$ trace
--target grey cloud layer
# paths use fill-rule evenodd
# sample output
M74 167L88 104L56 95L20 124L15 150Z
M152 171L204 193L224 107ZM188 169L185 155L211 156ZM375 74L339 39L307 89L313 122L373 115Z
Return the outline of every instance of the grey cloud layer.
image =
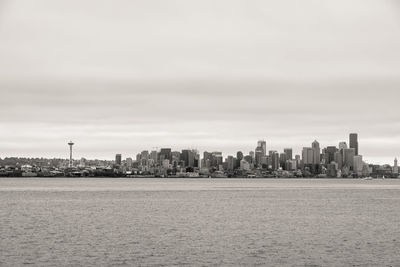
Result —
M78 156L109 158L118 151L131 156L140 149L172 144L179 148L193 146L202 149L218 149L231 153L242 147L244 151L252 149L257 139L268 138L270 148L281 149L285 146L293 146L297 151L317 137L326 146L347 138L347 132L358 131L364 144L362 152L374 159L394 157L399 153L400 128L398 106L400 78L400 9L396 1L295 1L105 1L3 1L1 6L0 29L0 155L41 155L47 152L55 156L64 156L65 139L73 138L77 142Z

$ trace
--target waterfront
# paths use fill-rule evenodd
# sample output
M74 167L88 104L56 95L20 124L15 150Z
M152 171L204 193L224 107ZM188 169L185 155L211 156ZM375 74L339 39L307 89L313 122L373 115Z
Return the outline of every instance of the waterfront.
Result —
M39 266L48 265L173 265L296 265L337 266L360 265L400 265L400 257L397 253L400 243L400 180L320 179L159 179L67 178L0 178L0 266L12 266L30 264Z

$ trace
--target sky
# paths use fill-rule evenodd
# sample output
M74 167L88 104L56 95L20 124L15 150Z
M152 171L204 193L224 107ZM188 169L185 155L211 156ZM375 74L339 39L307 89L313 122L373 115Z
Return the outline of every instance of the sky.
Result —
M359 151L367 162L392 164L394 158L400 156L400 3L395 0L260 1L208 0L199 1L185 0L108 1L46 0L0 0L0 156L53 157L68 158L67 141L74 140L74 157L113 159L117 153L134 158L140 151L170 147L174 150L193 148L203 151L222 151L225 155L254 150L259 139L266 139L268 150L282 151L286 147L292 147L295 154L301 154L301 149L316 139L324 147L348 140L348 133L359 133Z

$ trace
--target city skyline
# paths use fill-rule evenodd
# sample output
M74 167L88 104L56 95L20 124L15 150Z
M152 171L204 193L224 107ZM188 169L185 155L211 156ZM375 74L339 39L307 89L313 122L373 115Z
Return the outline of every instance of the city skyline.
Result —
M14 157L29 158L63 158L77 160L81 158L104 160L113 160L116 154L122 154L124 159L129 157L134 158L136 154L142 151L158 151L163 148L171 148L172 151L179 151L187 149L192 150L196 150L200 152L212 152L217 151L221 152L224 157L226 156L235 155L239 151L245 153L254 152L254 139L250 145L240 147L240 143L236 146L240 149L236 150L227 151L219 149L219 146L214 147L208 146L201 147L193 145L185 147L173 146L167 144L148 147L142 146L142 149L132 150L125 148L118 150L114 149L110 151L110 154L99 157L93 157L86 155L81 149L78 142L78 146L74 146L74 156L71 159L71 147L65 150L65 145L59 146L64 148L64 151L60 151L52 156L47 156L46 153L42 154L25 155L23 154L18 155L14 154L7 155L4 151L2 156L0 153L0 158ZM259 139L258 142L262 141L266 142L266 152L271 151L283 151L288 148L292 150L293 155L301 155L304 147L308 147L311 142L303 144L277 146L270 143L269 140L264 138L265 139ZM365 162L382 165L387 164L392 164L394 158L400 158L397 154L383 158L381 157L375 157L365 154L363 154ZM321 148L326 147L334 146L338 148L340 147L341 143L345 143L350 149L350 139L346 140L344 139L339 141L335 144L330 144L326 145L317 138L309 140L317 141L321 144ZM74 145L77 143L70 140L67 146L71 143Z
M216 152L221 153L222 156L226 158L230 156L234 156L239 152L244 154L249 153L254 153L254 157L256 157L258 148L262 149L261 153L265 156L268 152L275 151L279 153L290 151L291 156L299 155L300 157L304 158L304 149L313 149L316 142L319 150L332 148L333 147L340 150L344 148L354 149L354 156L360 155L358 143L359 145L358 133L350 133L347 140L342 140L336 143L338 144L322 145L316 138L311 144L311 146L303 145L299 151L297 151L291 146L286 146L279 148L273 147L269 147L267 139L259 139L257 142L257 148L248 150L242 149L232 152L226 152L213 148L201 150L196 147L184 147L179 148L168 145L162 146L157 146L136 151L124 154L119 152L115 155L119 155L119 162L128 158L133 158L142 152L146 151L151 152L155 151L158 153L164 149L169 149L172 151L176 151L193 150L198 151L198 153L209 152ZM75 150L72 154L72 146L76 144L70 140L67 144L69 146L68 157L71 167L71 162L74 160L78 160L82 158L93 160L106 160L108 161L113 159L115 154L110 155L106 158L91 158L79 154L75 158ZM362 155L364 161L369 164L390 165L393 160L399 157L396 155L387 161L389 162L370 161L368 155ZM31 158L50 158L52 157L40 156L29 157L18 155L9 155L2 158L12 157ZM61 156L53 158L65 158Z
M248 152L240 150L232 154L224 154L220 151L213 149L202 152L194 148L184 149L173 149L169 146L142 150L134 156L117 153L114 160L107 160L91 159L83 157L74 159L73 150L74 142L69 140L69 159L55 158L51 159L47 158L10 158L0 159L0 176L24 177L28 176L51 177L59 176L72 177L94 177L98 176L139 178L144 177L164 177L181 178L185 177L220 178L235 178L239 177L256 178L289 178L310 177L319 178L363 178L367 179L380 178L399 178L397 157L393 159L393 164L378 164L374 162L368 162L360 152L363 142L359 143L358 133L350 133L348 141L342 141L333 146L325 146L315 140L308 146L303 146L300 155L290 147L285 147L282 151L270 149L266 140L258 140L254 149Z

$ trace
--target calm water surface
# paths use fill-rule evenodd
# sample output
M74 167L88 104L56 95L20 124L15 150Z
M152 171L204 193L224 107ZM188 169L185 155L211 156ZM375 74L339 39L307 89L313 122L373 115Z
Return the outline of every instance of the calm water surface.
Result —
M57 179L25 178L0 179L0 266L18 266L28 264L39 266L94 266L127 265L157 266L184 265L206 266L213 265L323 266L400 266L400 180L297 180L195 179L96 179L62 178Z

